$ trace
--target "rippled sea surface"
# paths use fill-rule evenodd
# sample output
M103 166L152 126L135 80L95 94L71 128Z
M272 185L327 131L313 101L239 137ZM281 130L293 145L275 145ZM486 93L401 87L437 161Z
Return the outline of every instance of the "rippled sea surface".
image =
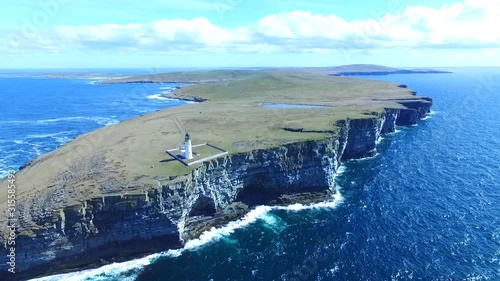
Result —
M114 85L96 85L92 83L99 79L61 79L41 77L32 77L41 73L20 73L4 74L0 73L0 144L0 178L5 177L9 169L16 169L27 162L43 154L53 150L74 138L84 133L150 112L172 106L185 104L185 102L165 99L160 95L175 88L179 84L136 84Z
M397 133L385 136L378 146L378 155L373 158L347 162L336 180L340 188L334 203L306 207L297 204L286 208L258 207L242 220L206 233L199 239L188 244L187 249L160 253L140 259L71 274L47 277L43 280L337 280L500 280L500 69L456 69L454 74L433 74L374 76L369 78L406 84L420 94L434 98L433 113L413 127L399 127ZM85 115L101 119L93 120L95 127L101 126L97 120L122 120L131 116L113 111L112 100L98 99L98 95L119 95L121 92L93 86L85 95L94 95L91 102L83 102L54 117L35 117L37 112L28 112L1 119L8 121L7 131L23 126L27 132L17 140L27 143L25 148L9 139L12 149L25 149L30 152L38 139L25 134L56 134L76 129L64 126L64 122L43 121L51 130L32 124L38 120L82 117L74 111L83 108L103 108L99 113ZM50 88L59 83L80 83L76 81L44 81L32 95L44 95L56 102L60 100ZM146 97L154 93L149 93L137 101L132 99L126 106L132 110L141 110L141 103L151 103ZM37 154L30 154L25 158L7 158L2 145L1 158L11 164L19 164ZM16 120L26 122L14 125L8 120ZM55 149L55 145L39 152Z

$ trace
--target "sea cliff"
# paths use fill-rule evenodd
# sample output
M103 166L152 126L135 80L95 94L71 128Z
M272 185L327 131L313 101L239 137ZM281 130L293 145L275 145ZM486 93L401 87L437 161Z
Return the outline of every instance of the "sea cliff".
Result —
M335 191L334 176L342 161L376 155L376 143L383 134L394 132L396 125L405 126L413 125L428 114L432 101L427 98L398 99L394 106L353 118L342 119L330 124L331 129L313 132L321 133L321 137L305 138L233 152L227 155L203 163L178 175L167 175L156 177L155 184L136 190L92 196L71 205L63 204L56 208L45 206L46 212L35 216L29 204L20 205L26 207L19 216L21 227L16 239L16 279L24 278L103 264L153 252L182 247L185 242L200 235L203 231L241 217L253 206L261 204L275 204L308 203L328 200ZM7 248L0 248L0 264L8 264ZM311 134L306 129L294 134Z

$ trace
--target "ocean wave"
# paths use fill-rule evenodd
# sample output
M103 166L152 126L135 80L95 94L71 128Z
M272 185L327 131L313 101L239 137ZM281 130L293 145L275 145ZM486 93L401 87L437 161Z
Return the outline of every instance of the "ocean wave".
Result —
M169 100L169 98L163 97L162 94L156 94L152 95L146 97L149 99L160 100Z
M42 153L39 148L40 146L41 145L33 144L32 147L36 156L37 157L42 155Z
M218 228L214 227L202 233L199 238L188 241L182 249L170 250L159 254L162 256L169 257L178 257L185 251L191 251L201 247L220 240L232 234L235 230L243 228L261 219L265 224L274 225L279 221L270 215L270 212L274 210L281 210L293 212L308 210L322 209L329 208L329 209L336 208L343 200L342 194L338 191L332 196L332 200L318 203L304 205L299 203L286 206L267 206L265 205L256 207L248 213L242 218L238 220L230 222L223 226Z
M119 121L113 118L107 117L84 117L78 116L76 117L71 117L59 118L51 119L39 120L35 121L39 124L42 124L58 122L73 121L93 121L100 125L108 126L114 124L118 123Z
M73 79L90 80L105 80L110 78L106 76L88 76L86 77L81 77L73 78Z
M301 204L299 203L286 206L259 206L253 209L242 218L238 220L230 222L221 227L215 227L202 233L199 238L188 241L182 249L176 249L150 255L140 259L119 263L115 263L95 269L91 269L78 272L56 275L30 280L31 281L81 281L100 280L104 281L119 280L135 280L145 267L160 258L176 258L186 251L192 251L215 242L226 238L236 230L243 228L261 219L265 223L271 225L276 225L280 223L278 219L273 215L269 213L274 210L283 210L293 212L321 209L334 209L344 200L339 190L333 195L331 200L313 204Z
M376 158L381 155L377 152L372 156L365 157L361 158L353 159L350 161L355 161L357 162L364 161Z
M286 224L279 216L275 215L271 212L268 212L258 219L264 221L265 225L268 229L270 229L276 233L280 232L285 228Z
M396 134L401 132L401 130L396 128L393 132L390 132L385 135L391 135Z
M105 281L118 280L131 281L135 280L142 271L144 267L155 261L160 255L158 254L153 254L143 258L125 262L109 264L96 269L92 269L76 272L56 275L34 279L29 280L31 281Z
M40 125L47 124L62 122L75 121L93 121L100 125L108 126L114 124L119 123L119 120L115 119L116 118L104 117L86 117L78 116L76 117L68 117L48 119L32 120L17 120L5 121L2 123L13 124L36 124Z
M4 156L3 158L0 158L0 179L2 179L7 176L8 176L10 168L7 164L6 166L7 161Z
M27 138L56 138L59 136L64 135L73 134L76 132L74 131L64 131L56 133L40 134L30 134L25 137ZM15 142L17 143L16 140ZM21 142L23 142L22 140ZM26 143L25 141L24 143Z
M268 213L274 210L281 210L293 212L318 209L331 208L335 208L342 202L343 198L340 192L338 191L332 196L332 200L311 204L301 204L299 203L286 206L259 206L252 210L241 219L233 222L230 222L225 226L218 228L213 228L203 233L200 238L188 241L182 250L188 250L197 248L211 242L218 240L223 237L231 234L236 230L244 227L258 220L262 220L266 223L273 224L272 220L269 216Z
M187 104L192 104L197 102L189 101L184 101L179 99L173 98L168 98L163 96L163 94L168 93L170 92L165 92L161 94L157 94L151 95L146 97L149 99L156 100L168 101L177 102L183 102Z

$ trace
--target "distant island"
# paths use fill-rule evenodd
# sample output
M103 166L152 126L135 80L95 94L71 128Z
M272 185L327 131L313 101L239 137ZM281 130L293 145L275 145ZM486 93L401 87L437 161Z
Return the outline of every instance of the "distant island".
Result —
M416 96L414 91L393 83L348 77L331 76L324 68L310 69L222 70L184 72L143 75L107 80L100 83L156 83L185 82L184 86L168 94L169 98L199 102L154 112L82 135L54 151L36 158L16 173L18 230L16 244L17 278L25 278L97 266L154 252L180 247L206 230L239 218L256 205L282 205L319 202L332 199L335 191L335 173L343 161L376 155L376 144L381 135L395 131L396 126L414 125L429 112L433 101L429 98ZM0 262L5 264L9 262L7 243L10 232L6 221L8 217L7 182L4 178L0 185ZM180 144L192 141L193 159L179 159Z
M369 75L378 75L401 74L433 74L450 73L452 72L438 70L417 68L413 69L403 69L371 64L353 64L349 65L345 65L329 68L330 72L330 75L337 76L346 76Z
M124 77L108 77L113 79L100 81L99 84L143 83L210 83L227 80L247 77L259 72L306 73L321 75L340 76L378 75L401 74L418 74L431 73L435 74L444 73L450 73L452 72L429 69L402 69L370 64L353 64L331 67L311 67L289 68L278 68L258 70L247 70L243 69L223 70L197 71L193 71L166 73L143 75L136 75Z

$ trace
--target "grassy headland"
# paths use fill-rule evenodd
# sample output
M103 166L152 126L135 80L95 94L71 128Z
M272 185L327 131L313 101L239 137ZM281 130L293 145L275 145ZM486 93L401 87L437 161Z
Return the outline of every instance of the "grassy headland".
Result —
M164 151L179 146L184 137L178 125L191 134L194 143L210 143L234 153L270 147L293 142L326 138L336 133L335 122L349 118L371 118L371 113L382 112L384 108L402 108L396 101L405 100L421 100L411 90L389 83L345 77L337 77L308 72L275 70L221 70L215 71L170 73L110 80L102 83L155 82L187 82L196 83L174 91L170 97L183 99L200 98L207 101L163 110L139 117L80 136L57 150L37 158L17 174L17 198L21 208L27 208L22 214L28 216L30 209L41 213L50 201L50 210L106 194L121 194L136 193L155 187L159 179L171 178L189 173L193 167L186 167L177 161L172 161ZM281 109L261 107L265 103L324 105L330 108ZM0 210L6 210L6 180L0 185ZM29 217L24 217L24 221L30 221Z

